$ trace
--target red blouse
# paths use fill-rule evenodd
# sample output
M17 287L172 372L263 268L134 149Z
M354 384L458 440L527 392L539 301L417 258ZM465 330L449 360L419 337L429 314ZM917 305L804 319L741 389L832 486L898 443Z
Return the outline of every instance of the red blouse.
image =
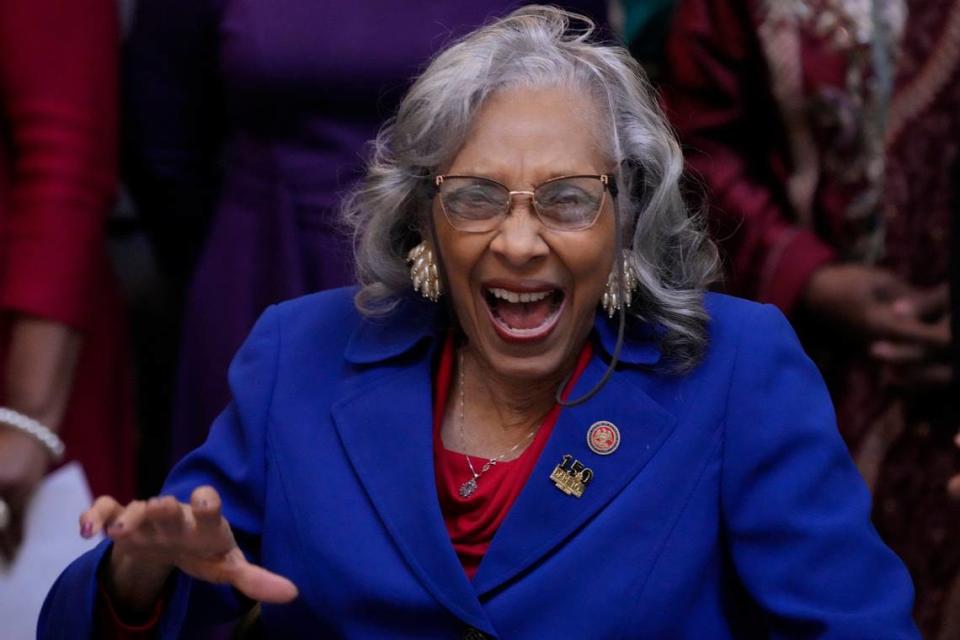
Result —
M561 410L560 405L554 405L545 418L532 442L517 459L497 463L479 477L475 491L468 499L459 495L460 486L472 477L464 454L447 450L441 441L440 433L453 376L454 344L452 333L446 340L435 376L434 387L434 456L436 481L441 509L451 541L467 575L472 579L496 532L528 480L548 439ZM588 342L579 355L574 372L563 393L564 400L585 368L592 354L592 345ZM473 468L479 471L488 459L471 456Z

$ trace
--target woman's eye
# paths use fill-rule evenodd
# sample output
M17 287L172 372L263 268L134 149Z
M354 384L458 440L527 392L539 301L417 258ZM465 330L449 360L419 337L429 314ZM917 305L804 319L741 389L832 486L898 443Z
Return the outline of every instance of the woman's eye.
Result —
M466 205L475 204L485 204L495 202L494 194L489 193L489 191L484 189L462 189L451 194L450 199L455 202Z
M589 195L578 189L564 189L566 190L548 193L542 198L541 203L547 206L582 206L590 203L591 199Z
M468 193L464 196L465 202L479 203L483 204L493 202L492 195L482 191L476 191Z
M502 196L495 189L474 186L459 188L451 191L444 198L444 203L449 213L462 218L484 219L494 217L500 213L503 207Z
M585 202L585 198L582 194L570 193L558 195L554 200L555 203L562 204L576 205Z

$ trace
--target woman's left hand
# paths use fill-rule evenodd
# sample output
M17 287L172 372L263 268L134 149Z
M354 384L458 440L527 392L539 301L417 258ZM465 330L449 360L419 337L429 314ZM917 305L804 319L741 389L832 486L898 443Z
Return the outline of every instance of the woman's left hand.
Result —
M0 426L0 497L7 505L6 527L0 528L0 558L6 562L12 562L23 536L23 518L32 493L46 472L50 459L48 453L36 439L13 428Z
M71 391L80 345L80 336L75 330L49 319L17 314L11 317L7 358L0 385L4 390L4 404L54 430L58 428L64 414ZM23 536L23 516L32 493L44 475L51 461L49 453L38 440L13 427L0 424L0 496L8 506L7 522L0 532L0 559L11 562Z
M950 358L951 334L950 287L945 283L926 291L893 302L896 311L903 316L926 324L930 331L922 340L910 340L884 339L873 342L870 346L870 352L873 358L885 366L884 380L895 387L919 390L945 387L952 381L954 373Z

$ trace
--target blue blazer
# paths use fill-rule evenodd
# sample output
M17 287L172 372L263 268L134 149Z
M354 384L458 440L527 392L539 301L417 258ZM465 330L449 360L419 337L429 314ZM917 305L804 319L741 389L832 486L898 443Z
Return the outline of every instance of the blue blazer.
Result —
M581 406L564 409L527 484L496 535L472 582L466 578L450 543L438 505L432 454L432 370L446 327L440 307L409 298L387 319L364 320L354 310L351 290L334 290L285 303L267 310L236 357L229 374L235 400L217 420L205 444L172 471L165 491L185 500L196 485L213 484L222 494L225 513L250 559L295 581L301 594L292 605L262 607L262 621L268 637L439 638L491 636L501 638L918 638L911 619L912 589L909 575L869 524L870 499L836 429L827 389L784 318L776 309L709 293L710 343L702 364L682 377L657 371L656 333L643 325L631 326L619 369L599 394ZM106 543L71 564L50 592L40 622L40 638L80 638L90 633L98 567L110 545ZM204 584L178 574L160 629L170 639L239 614L246 605L231 589ZM594 476L581 499L560 492L548 478L566 453L593 469ZM573 393L583 393L602 375L616 334L612 326L598 317L595 354ZM592 453L586 443L586 429L598 419L615 423L623 436L618 451L605 457Z

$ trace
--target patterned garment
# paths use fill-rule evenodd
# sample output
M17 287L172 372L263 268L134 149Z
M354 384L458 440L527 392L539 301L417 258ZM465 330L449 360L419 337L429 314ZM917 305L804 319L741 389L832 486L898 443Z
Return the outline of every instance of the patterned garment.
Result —
M912 1L897 70L897 79L886 131L885 217L887 229L887 258L885 263L911 281L924 286L945 282L950 268L950 210L958 194L954 175L960 159L960 2ZM880 532L911 568L918 590L917 621L930 638L960 639L960 502L948 498L943 489L949 478L960 470L960 456L952 442L960 424L960 410L954 394L947 391L918 397L884 397L881 420L863 428L867 436L884 445L885 457L878 465L874 518ZM850 415L857 413L855 404L846 408Z
M711 197L711 221L719 233L730 265L728 285L733 292L776 304L792 315L829 383L845 438L875 494L874 520L883 537L908 563L917 587L916 617L927 638L960 639L960 503L949 500L945 484L960 468L960 455L951 441L960 423L958 409L945 392L906 395L885 387L877 368L859 349L800 318L796 304L814 269L839 259L883 265L918 287L931 287L948 281L950 265L950 207L957 190L954 175L960 156L960 0L741 0L683 0L668 45L670 73L665 91L667 106L689 153L689 165L702 176Z

